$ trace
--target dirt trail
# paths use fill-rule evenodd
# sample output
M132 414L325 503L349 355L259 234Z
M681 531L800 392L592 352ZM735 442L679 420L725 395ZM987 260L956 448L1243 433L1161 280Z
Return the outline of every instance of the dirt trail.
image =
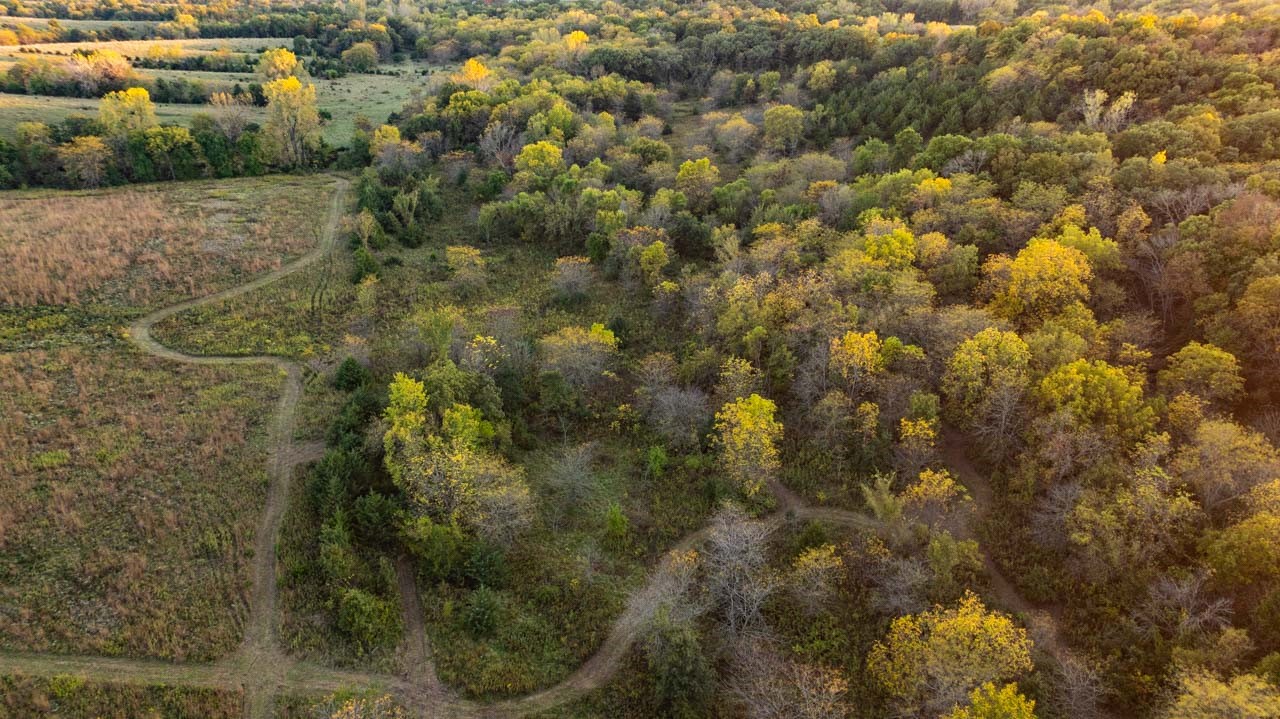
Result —
M1050 656L1062 666L1073 660L1074 656L1060 636L1060 618L1055 607L1039 607L1026 599L1006 577L988 551L981 551L982 561L996 602L1005 610L1025 615L1031 620L1036 647ZM944 463L968 490L977 511L977 516L965 532L967 538L976 539L976 527L995 507L994 491L986 474L978 470L969 459L964 439L954 431L949 430L943 433L942 454Z
M448 692L440 681L433 661L430 643L425 629L425 614L416 583L415 572L411 560L402 554L395 563L398 587L401 597L404 635L401 651L401 672L405 681L413 690L415 703L426 704L447 699Z

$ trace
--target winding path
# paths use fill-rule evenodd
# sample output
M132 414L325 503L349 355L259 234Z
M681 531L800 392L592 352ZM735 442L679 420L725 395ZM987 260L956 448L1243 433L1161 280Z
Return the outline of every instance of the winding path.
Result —
M240 648L228 658L208 664L177 664L156 660L0 651L0 672L41 676L76 675L107 682L196 686L244 691L248 719L269 719L273 714L275 696L284 690L318 692L365 688L391 692L418 715L432 719L480 719L517 717L554 708L604 685L619 668L627 652L649 620L651 603L640 600L662 577L662 565L638 588L596 652L565 680L535 694L491 704L462 699L438 680L412 565L404 556L395 563L405 631L399 655L401 671L396 675L334 669L290 657L280 648L275 631L277 592L275 548L294 466L318 458L325 448L318 442L295 442L293 438L297 407L302 391L302 368L290 359L266 355L247 356L189 355L161 345L152 335L153 325L182 311L252 292L311 265L335 248L349 182L338 179L320 246L278 269L239 286L163 308L139 318L129 329L129 338L145 353L172 361L195 364L270 364L284 374L284 385L274 413L270 438L269 482L264 510L256 536L249 614ZM762 520L778 527L788 521L820 520L840 525L867 528L876 525L872 517L852 511L810 506L779 482L769 484L778 508ZM994 506L990 485L969 461L958 438L948 435L942 449L946 462L968 488L982 516ZM982 554L995 599L1003 608L1037 617L1037 610L1018 593L988 555ZM1066 662L1071 655L1058 636L1056 617L1049 615L1039 646L1057 661ZM707 527L685 536L671 551L694 549L707 538Z

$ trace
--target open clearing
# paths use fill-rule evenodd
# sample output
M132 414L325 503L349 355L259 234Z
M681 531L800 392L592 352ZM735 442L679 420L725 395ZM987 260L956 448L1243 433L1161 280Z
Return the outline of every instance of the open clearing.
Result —
M267 410L279 386L279 374L263 366L183 366L131 352L91 352L72 347L53 352L23 352L0 356L0 395L7 397L0 423L0 472L10 479L0 486L0 632L5 648L202 660L219 657L237 645L245 618L253 540L265 488Z
M420 74L429 67L424 63L406 63L398 65L383 65L382 70L399 70L399 75L353 74L331 80L315 78L318 108L331 114L331 119L324 121L323 136L330 144L345 145L350 139L357 116L367 117L376 124L385 121L390 114L400 110L416 90L424 89L428 80ZM56 123L74 115L97 117L100 101L95 98L78 98L0 93L0 137L13 139L17 123L30 122ZM145 83L149 78L184 79L201 82L211 91L231 90L238 83L243 89L259 79L250 74L193 71L139 69L138 73ZM155 103L157 119L162 123L189 125L192 115L210 112L210 106L203 104ZM265 108L252 108L250 118L258 123L265 120ZM0 54L0 73L10 59Z
M97 117L100 101L95 98L80 98L0 93L0 136L11 141L15 136L16 125L23 122L39 122L47 124L54 124L74 115ZM155 103L157 119L162 123L188 125L192 116L198 113L208 111L208 106L195 104Z
M274 177L142 186L70 193L35 192L7 194L0 198L0 225L15 229L0 243L0 262L10 269L0 281L0 306L108 304L147 307L205 294L243 281L247 276L271 269L315 245L333 180L325 176Z
M90 51L102 49L112 49L127 57L143 57L154 47L179 49L182 54L211 54L223 49L244 53L258 53L265 49L292 46L292 38L193 38L192 39L101 41L46 43L0 47L0 54L13 55L40 54L68 55L78 51Z
M44 29L49 27L51 23L55 22L65 28L89 30L101 30L116 27L123 27L132 30L150 28L158 24L158 21L144 20L115 20L48 18L0 15L0 25L23 25L37 29Z

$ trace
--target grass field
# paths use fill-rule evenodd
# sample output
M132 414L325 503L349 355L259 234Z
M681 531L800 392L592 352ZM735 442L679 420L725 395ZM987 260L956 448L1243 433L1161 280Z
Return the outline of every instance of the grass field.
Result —
M419 74L427 65L420 63L406 63L398 66L383 66L401 70L403 75L350 75L332 80L315 79L318 107L329 112L332 119L324 123L323 136L331 144L346 145L351 137L356 117L362 115L377 123L384 122L390 113L400 110L416 89L425 87L427 79ZM91 98L76 98L0 93L0 137L13 139L15 126L21 122L55 123L74 115L97 116L100 100ZM142 78L188 79L201 81L211 90L230 89L236 82L245 87L258 79L247 74L165 70L138 70ZM198 104L156 103L156 114L161 123L188 125L193 115L209 111L209 106ZM250 117L259 123L265 119L265 109L255 107ZM8 59L0 54L0 73Z
M192 39L101 41L42 43L19 46L0 46L0 55L46 54L69 55L76 51L89 51L101 49L112 49L127 57L144 57L153 47L176 48L183 54L208 54L223 49L241 53L258 53L265 49L276 47L292 47L292 38L196 38Z
M0 635L6 648L151 656L182 660L210 659L226 653L238 644L245 608L253 541L266 481L265 426L280 383L278 374L262 366L227 367L178 365L127 351L106 352L70 347L53 352L34 351L0 355L0 395L7 398L0 421L0 474L10 479L0 485Z
M188 353L237 355L270 354L308 360L329 353L347 333L347 320L354 296L354 288L348 280L349 252L339 251L327 259L268 286L238 297L198 307L170 317L155 326L154 336L167 345Z
M243 698L241 692L185 687L119 685L94 682L71 676L40 678L21 676L0 676L0 719L30 719L34 717L54 717L58 719L236 719L242 715Z
M315 247L332 196L334 177L315 175L175 183L85 192L13 192L0 196L0 225L19 231L0 240L0 256L10 270L0 282L7 304L0 312L0 416L0 500L0 643L12 649L207 660L226 654L238 644L246 609L252 554L266 483L265 435L280 386L278 371L262 365L226 366L179 365L140 354L122 341L119 327L145 310L239 284ZM327 396L309 392L305 404L321 415ZM215 712L160 712L159 716L220 716ZM100 716L145 716L104 712ZM315 433L316 419L303 426Z
M41 122L47 124L57 123L73 115L96 117L98 113L99 99L0 93L0 137L10 140L14 138L16 125L23 122ZM206 105L158 103L155 107L159 122L164 123L188 125L193 114L209 111Z
M10 269L0 279L0 307L101 304L145 308L205 294L243 282L245 277L271 269L315 246L332 190L332 178L325 176L287 176L148 185L79 192L40 191L7 193L0 197L0 224L14 229L0 242L0 262Z
M69 19L59 18L55 21L65 28L71 29L94 30L100 30L118 26L133 29L149 28L157 25L158 21L116 20L78 19ZM15 25L21 24L34 29L48 28L53 19L49 18L42 18L0 15L0 25L10 24Z

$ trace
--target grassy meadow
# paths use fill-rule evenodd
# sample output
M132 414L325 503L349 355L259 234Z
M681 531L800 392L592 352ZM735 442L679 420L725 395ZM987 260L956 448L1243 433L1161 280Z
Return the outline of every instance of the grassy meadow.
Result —
M329 112L330 118L324 121L322 131L324 139L331 144L344 145L350 139L358 115L380 124L393 112L400 110L416 90L425 88L427 79L420 74L429 67L424 62L380 66L383 72L393 71L399 74L352 74L334 79L312 78L317 90L317 108ZM100 103L98 99L0 93L0 138L13 139L17 123L25 122L55 123L75 115L96 117ZM140 69L136 72L144 82L157 78L191 80L204 84L210 91L229 91L238 83L243 89L259 79L250 74L201 71ZM195 114L210 112L207 104L155 103L157 119L162 123L187 125ZM266 119L265 108L251 108L250 118L258 123ZM0 55L0 73L17 57Z
M265 434L281 377L265 366L182 366L129 351L102 351L68 347L53 351L29 351L0 355L0 395L7 398L0 421L0 473L10 479L0 486L0 640L9 649L158 657L176 660L206 660L225 655L238 644L245 612L253 542L266 482Z
M140 20L113 20L52 18L0 15L0 25L23 25L36 29L45 29L55 22L65 28L87 30L102 30L117 26L133 29L147 29L156 26L158 21Z
M16 675L0 677L0 719L28 719L32 717L55 717L59 719L149 719L156 717L167 719L236 719L242 715L243 696L240 692L204 688L161 686L140 686L89 681L73 676L41 678Z
M0 259L10 270L0 280L0 350L76 342L86 334L107 335L140 312L240 284L250 277L275 268L315 246L327 216L333 181L328 175L270 177L133 186L80 192L28 191L0 194L0 224L16 229L0 243Z
M334 177L314 174L146 185L91 191L19 191L0 194L0 225L17 230L0 239L0 258L10 270L0 282L0 459L0 532L0 645L7 649L153 657L199 662L224 656L238 645L247 607L251 558L266 485L267 435L282 377L265 365L201 366L177 364L140 354L122 338L122 325L145 311L231 287L277 267L316 246L329 211ZM310 414L323 414L324 393L309 392L303 406L320 403ZM160 712L159 716L220 716L211 711Z
M266 49L277 47L288 47L292 45L292 38L189 38L175 39L66 42L40 43L17 46L0 46L0 54L21 56L27 54L69 55L77 51L89 52L101 49L112 49L127 57L144 57L156 47L185 54L211 54L223 50L242 53L256 54Z

